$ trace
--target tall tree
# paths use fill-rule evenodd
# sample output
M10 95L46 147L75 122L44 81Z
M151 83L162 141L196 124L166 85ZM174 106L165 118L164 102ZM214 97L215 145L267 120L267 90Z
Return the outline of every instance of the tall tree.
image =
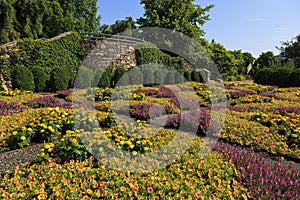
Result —
M211 5L204 8L203 9L200 5L194 4L194 0L141 0L140 3L144 5L144 16L138 19L137 20L137 24L141 25L141 27L158 27L165 28L180 32L188 36L197 40L205 34L204 30L201 28L209 18L209 15L206 13L215 6Z
M290 41L284 42L282 42L282 46L279 48L278 48L281 52L280 54L283 62L286 63L290 61L294 62L295 66L298 68L300 68L300 34L294 38Z
M116 34L121 33L125 31L128 31L125 33L129 36L131 36L132 35L131 30L136 29L135 21L131 18L133 17L127 17L123 20L117 20L114 24L113 23L110 27L112 31L113 34Z
M97 17L97 0L67 0L69 1L61 0L0 0L0 44L21 38L31 38L35 39L41 37L52 37L58 34L68 31L94 31L99 29L98 25L101 17Z
M16 18L16 14L13 4L16 1L14 0L0 0L0 44L3 43L5 43L16 39L19 38L19 34L16 29L17 28L16 25L17 21Z
M278 58L276 57L272 51L268 51L266 52L262 52L256 60L254 65L255 65L256 68L270 67L274 67L278 66L279 62Z

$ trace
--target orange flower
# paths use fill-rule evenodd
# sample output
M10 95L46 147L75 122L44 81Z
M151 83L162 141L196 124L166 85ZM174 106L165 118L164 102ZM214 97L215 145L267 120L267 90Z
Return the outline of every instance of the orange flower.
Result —
M153 192L153 188L152 187L148 187L147 190L148 193L152 193Z

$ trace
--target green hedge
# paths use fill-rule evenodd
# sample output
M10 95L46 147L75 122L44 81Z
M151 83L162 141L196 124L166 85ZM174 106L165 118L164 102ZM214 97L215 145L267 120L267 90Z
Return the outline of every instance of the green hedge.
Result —
M135 51L137 63L137 65L154 64L154 63L161 64L166 65L164 66L172 67L180 72L184 71L185 66L185 62L183 58L179 57L173 57L163 52L159 49L153 44L151 43L146 42L142 44L139 44L136 50Z
M45 68L39 66L36 66L32 67L32 71L31 69L34 78L35 90L37 92L43 91L46 90L46 82L50 80L49 79L50 77L48 76Z
M23 65L31 70L36 66L44 68L48 78L49 78L52 71L55 67L65 68L69 71L70 77L68 81L68 86L72 86L74 81L75 76L80 66L85 55L85 51L81 43L81 39L80 34L76 33L70 33L72 34L63 37L51 40L39 40L25 39L18 41L16 48L18 50L8 51L4 51L0 53L2 55L8 54L10 59L7 59L5 64L9 66L12 70L19 65ZM9 71L6 70L6 74L9 75L8 79L12 78ZM50 87L46 84L46 88Z
M264 68L257 72L254 77L254 82L259 84L268 85L275 85L281 87L299 87L300 85L300 69L297 69L289 67L282 67L278 68Z
M32 72L27 68L23 65L16 65L12 72L12 85L13 89L28 90L29 90L33 91L35 88L34 82L34 78Z
M76 88L83 89L87 88L92 87L92 83L93 81L94 75L92 70L84 66L81 66L78 71L74 84L75 89Z
M49 81L50 90L54 92L61 90L66 90L68 87L68 83L70 79L70 75L69 70L65 67L57 67L53 69L50 76L50 83Z

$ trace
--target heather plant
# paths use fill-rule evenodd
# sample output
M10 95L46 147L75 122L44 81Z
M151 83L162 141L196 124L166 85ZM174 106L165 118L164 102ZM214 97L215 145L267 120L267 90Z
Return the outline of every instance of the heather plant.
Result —
M251 150L243 149L236 147L223 143L218 143L213 149L224 154L225 158L232 161L236 167L241 173L238 179L239 182L249 189L251 196L256 199L298 199L300 196L300 190L298 189L300 186L300 173L297 169L292 166L283 166L279 160L275 163L269 162L263 157Z

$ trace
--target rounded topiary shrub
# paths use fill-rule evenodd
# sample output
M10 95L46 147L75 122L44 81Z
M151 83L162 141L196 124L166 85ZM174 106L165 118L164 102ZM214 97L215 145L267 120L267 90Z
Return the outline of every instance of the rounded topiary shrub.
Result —
M143 82L143 75L140 69L136 67L131 69L130 69L128 73L129 79L129 84L132 85L142 84Z
M176 84L184 83L185 81L185 79L183 75L177 71L175 71L174 76L174 80Z
M129 77L127 73L123 74L123 75L118 81L116 85L121 86L128 86L129 84Z
M31 70L34 78L35 90L36 92L45 91L46 89L46 83L48 80L48 75L45 68L38 66L33 66Z
M166 75L164 83L167 85L170 85L175 83L175 81L174 72L172 71L168 71Z
M200 82L200 79L198 71L194 70L191 72L191 81L198 82Z
M300 87L300 68L296 69L292 72L292 73L290 77L291 82L291 86L296 87Z
M50 90L55 92L61 90L66 90L68 87L69 82L70 78L69 70L65 67L57 67L53 69L50 76L50 80L49 87L50 85Z
M162 69L156 69L154 72L154 83L157 84L164 84L165 76L165 71Z
M191 81L191 72L189 71L185 71L183 75L184 77L187 81Z
M118 84L119 86L118 82L121 78L126 72L126 70L122 67L117 67L114 74L113 79L114 84L112 85L116 85Z
M291 68L283 67L275 70L273 74L272 74L270 78L271 80L270 84L279 86L280 87L288 87L292 84L291 83L290 77L293 71Z
M111 68L106 68L104 72L102 74L98 83L98 87L102 88L111 87L112 77L112 73L110 69Z
M145 69L142 71L143 75L143 83L145 83L145 85L150 86L154 85L154 75L153 70L152 70L148 68L146 69Z
M22 65L19 65L15 66L12 72L12 85L13 89L15 89L17 88L21 90L32 90L32 92L35 88L34 82L34 78L32 72L26 67Z
M262 69L255 74L253 78L255 83L261 84L265 84L265 85L269 84L270 85L272 81L271 80L271 76L274 72L274 69L270 68L264 68Z
M93 78L94 78L92 70L84 66L81 66L78 71L75 79L74 86L76 88L82 89L91 87L92 86Z

